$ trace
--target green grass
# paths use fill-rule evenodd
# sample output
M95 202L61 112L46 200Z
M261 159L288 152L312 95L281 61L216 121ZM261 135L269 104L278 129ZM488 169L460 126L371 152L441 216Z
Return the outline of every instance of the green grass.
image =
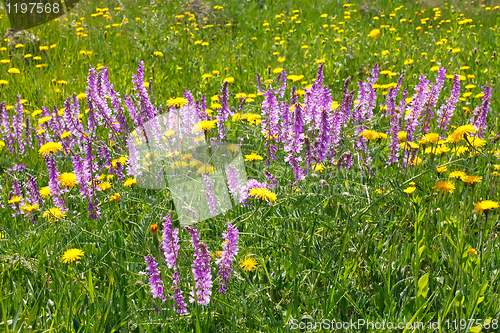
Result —
M201 15L189 21L187 2L124 1L119 11L116 2L81 2L72 15L31 30L41 39L40 45L57 45L45 52L27 45L10 53L7 41L0 42L0 59L10 59L10 63L0 65L0 80L8 80L8 85L0 85L0 100L14 106L18 93L25 99L24 108L30 113L45 106L62 108L67 95L85 92L88 67L108 66L111 82L121 94L133 94L132 76L143 59L157 105L165 105L168 99L181 96L186 88L197 97L218 95L225 77L235 77L230 86L231 106L238 107L238 101L232 98L237 92L256 93L256 72L265 80L277 77L271 70L284 67L288 74L304 75L306 84L295 83L301 89L312 83L318 68L317 59L325 59L325 83L332 89L333 99L341 102L344 79L351 77L351 90L377 62L382 69L398 73L396 77L380 76L379 85L394 82L403 72L410 97L421 73L433 81L437 73L429 69L439 64L452 73L464 75L461 97L467 84L475 84L471 96L460 101L452 124L458 126L469 122L469 113L482 99L474 97L488 81L494 87L485 145L479 154L431 156L418 151L423 163L403 172L399 167L385 165L388 148L384 142L371 142L368 148L373 159L373 178L355 168L348 173L328 168L293 186L294 177L281 149L272 165L265 167L265 161L246 164L248 177L264 181L263 169L275 175L280 186L276 193L279 199L270 205L252 200L252 207L238 207L198 225L201 238L212 252L221 250L227 221L232 223L240 230L240 249L226 295L219 295L216 281L210 306L190 306L188 316L180 316L150 296L144 255L155 252L149 226L174 209L169 190L157 191L124 187L116 178L112 189L100 195L101 219L92 220L76 187L64 195L69 209L67 217L49 223L41 216L51 203L34 212L36 224L22 216L13 217L6 201L11 197L12 177L3 172L15 163L24 163L40 187L48 185L47 168L36 147L25 154L9 154L5 147L1 159L4 206L0 216L0 327L9 332L289 332L295 320L313 323L325 319L343 321L363 319L373 321L441 322L441 332L453 330L453 320L458 320L460 333L488 319L498 320L500 309L498 212L494 210L487 215L474 212L474 204L481 200L500 201L498 176L494 175L499 146L491 141L499 129L497 117L499 61L497 57L499 9L489 10L477 3L456 5L455 11L440 5L442 25L435 21L433 7L412 1L356 2L357 6L343 7L341 1L227 1L223 3L209 2L210 17L205 22ZM260 126L239 122L229 122L234 136L243 138L243 154L254 152L267 157ZM443 195L431 187L453 169L484 177L474 187L456 179L456 191ZM191 276L192 248L185 230L181 234L179 259L185 297ZM385 132L389 125L379 105L385 101L380 91L371 127ZM69 248L81 248L86 254L77 263L63 264L60 256ZM259 263L254 272L244 271L239 264L249 256ZM72 172L71 159L62 157L56 161L59 172ZM260 113L261 96L246 104L243 111ZM162 263L162 278L169 293L171 273ZM108 6L110 19L90 15ZM75 22L81 22L87 37L77 37ZM402 191L414 180L417 189L411 196ZM438 175L435 166L447 164L449 171ZM382 29L378 38L366 37L372 29ZM442 94L447 98L453 82L448 80ZM0 32L8 28L7 17L0 19ZM115 191L122 195L119 201L106 200ZM474 23L459 25L462 13ZM432 27L419 21L425 16L433 19ZM28 180L24 174L14 175L22 183ZM207 80L202 74L221 71ZM20 70L19 74L7 73L12 66ZM196 41L210 42L208 46L194 45ZM351 19L344 19L344 11L351 11ZM292 23L293 10L301 11ZM457 53L450 52L447 47L462 49ZM497 332L494 326L482 332ZM113 158L125 153L115 150ZM344 135L355 135L351 128ZM435 43L446 37L442 46ZM478 254L468 253L471 246ZM65 80L66 85L51 82ZM22 59L29 52L34 57ZM344 30L341 34L332 25Z

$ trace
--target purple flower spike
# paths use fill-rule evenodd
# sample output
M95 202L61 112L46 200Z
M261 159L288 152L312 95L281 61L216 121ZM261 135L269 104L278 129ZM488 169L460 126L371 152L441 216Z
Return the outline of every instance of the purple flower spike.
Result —
M215 215L219 214L217 212L217 208L218 202L214 192L212 183L209 176L202 174L203 181L204 181L206 185L206 189L201 191L205 194L205 195L211 214L215 216Z
M165 300L163 293L163 282L160 278L159 271L157 268L158 264L157 264L155 259L152 255L148 255L144 257L147 264L148 265L147 269L150 276L149 282L151 291L154 298L161 298L163 303Z
M221 277L221 284L219 289L219 293L225 294L226 289L227 285L227 281L231 276L233 261L238 252L238 240L239 242L238 232L237 228L228 223L227 226L228 227L227 232L222 234L225 239L223 246L223 250L221 256L216 260L216 264L220 267L219 271L217 275Z
M184 297L180 288L180 276L177 264L178 252L180 247L179 245L178 228L172 231L172 219L170 215L167 215L163 224L163 238L161 248L168 267L175 269L172 278L172 285L171 290L175 290L173 296L175 303L176 312L182 314L188 314Z
M207 246L199 241L199 235L197 230L193 227L185 227L192 237L192 245L195 250L194 259L192 266L192 271L195 281L195 285L191 292L190 302L194 302L196 297L197 304L208 305L210 301L212 290L212 278L210 264L209 265L210 257L210 253L208 250Z
M453 115L460 96L460 82L459 75L455 75L454 80L454 84L450 94L450 97L446 99L445 104L444 102L438 112L438 125L442 130L446 131L451 119Z
M474 111L474 115L471 119L471 123L477 128L478 132L478 138L484 138L484 133L487 127L487 122L486 121L491 99L492 92L492 88L488 85L482 86L484 97L483 95L481 107L477 106Z

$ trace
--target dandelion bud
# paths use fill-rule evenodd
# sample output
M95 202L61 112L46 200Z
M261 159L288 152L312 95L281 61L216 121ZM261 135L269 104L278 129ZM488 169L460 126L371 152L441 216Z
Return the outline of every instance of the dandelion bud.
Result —
M479 65L479 61L477 58L475 61L476 66L477 65Z
M156 224L154 224L150 226L150 231L153 237L153 242L155 246L155 248L159 248L158 230L158 225Z
M476 48L475 47L473 51L475 55L478 51L477 47Z
M496 51L493 51L493 57L496 57L497 53Z

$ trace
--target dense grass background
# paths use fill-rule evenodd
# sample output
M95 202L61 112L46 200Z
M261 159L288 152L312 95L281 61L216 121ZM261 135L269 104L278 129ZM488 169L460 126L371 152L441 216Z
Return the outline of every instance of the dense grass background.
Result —
M342 321L360 318L373 321L407 321L468 320L458 331L464 332L474 326L468 319L499 319L499 280L498 214L494 211L487 216L473 211L475 202L486 199L499 201L499 177L494 175L498 145L491 142L498 128L498 26L500 17L494 1L463 4L395 1L357 2L349 7L339 1L231 1L209 2L198 12L199 2L104 1L98 4L83 1L71 15L32 30L40 39L39 45L13 49L7 41L0 42L0 58L11 62L0 64L0 79L8 82L0 87L0 100L14 106L17 93L25 99L24 106L30 113L44 106L61 106L68 95L85 92L88 67L107 66L116 91L132 93L131 75L136 72L138 61L144 60L156 104L182 95L184 88L192 91L196 98L218 94L224 78L234 77L229 93L256 93L256 72L265 80L275 78L275 68L284 68L288 74L305 75L299 89L308 86L316 76L318 59L325 60L325 82L333 91L335 101L341 101L343 81L352 76L351 90L377 62L383 70L392 70L397 76L382 75L379 84L394 82L404 72L404 86L411 90L421 73L434 80L433 66L442 65L451 74L463 74L462 95L466 84L475 84L471 94L459 103L453 125L468 123L469 113L481 100L475 97L487 81L493 85L492 107L489 116L487 143L480 154L431 158L422 154L423 163L409 170L385 166L387 146L377 143L370 146L375 176L368 178L355 169L348 173L327 169L292 187L293 175L280 152L277 162L265 168L263 162L247 163L248 177L263 180L263 168L278 176L278 200L270 206L256 203L251 207L239 207L198 225L202 239L212 251L220 250L226 222L231 221L240 231L239 263L251 255L259 264L255 271L247 272L237 265L226 295L214 293L210 306L190 309L190 316L173 315L165 304L157 313L145 277L144 255L154 249L148 227L174 208L168 192L126 188L116 180L111 191L123 195L118 202L101 201L102 218L95 221L87 217L87 206L73 189L65 198L71 212L67 218L50 223L41 218L42 209L35 224L23 217L11 218L9 208L1 211L0 237L0 325L5 331L44 332L146 332L195 331L198 319L202 332L278 332L291 330L292 319L313 323L327 318ZM430 189L442 177L436 171L436 164L484 177L475 187L457 181L454 193L444 195ZM1 165L4 170L14 163L25 163L43 187L47 184L46 167L35 148L23 156L9 155L4 147ZM266 154L259 126L240 123L231 126L243 137L243 152ZM181 234L181 276L189 276L192 252L186 233ZM62 264L59 257L69 248L80 248L86 253L78 263ZM377 106L372 128L385 132L388 124ZM261 98L245 105L245 111L260 112ZM71 162L61 157L57 169L70 172ZM411 196L402 191L414 180L418 190ZM3 181L3 201L8 200L10 183ZM0 32L9 28L5 15L0 22ZM382 31L377 38L366 37L376 27ZM201 76L216 70L221 73L206 80ZM452 84L449 79L442 93L447 96ZM11 67L20 69L20 74L7 73ZM109 11L109 18L92 14ZM473 23L459 24L465 18L473 18ZM440 7L441 17L435 18L436 6ZM39 46L50 46L48 51L40 51ZM195 41L209 42L205 47ZM443 324L440 331L450 331ZM319 179L328 180L323 187Z

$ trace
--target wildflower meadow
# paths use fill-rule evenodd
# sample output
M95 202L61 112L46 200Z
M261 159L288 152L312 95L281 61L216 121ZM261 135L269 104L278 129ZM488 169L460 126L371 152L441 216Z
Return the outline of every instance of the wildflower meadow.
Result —
M0 331L14 332L500 332L500 129L498 109L500 2L495 0L277 1L262 0L80 1L37 1L52 11L28 22L33 25L20 30L22 1L4 1L0 6Z

